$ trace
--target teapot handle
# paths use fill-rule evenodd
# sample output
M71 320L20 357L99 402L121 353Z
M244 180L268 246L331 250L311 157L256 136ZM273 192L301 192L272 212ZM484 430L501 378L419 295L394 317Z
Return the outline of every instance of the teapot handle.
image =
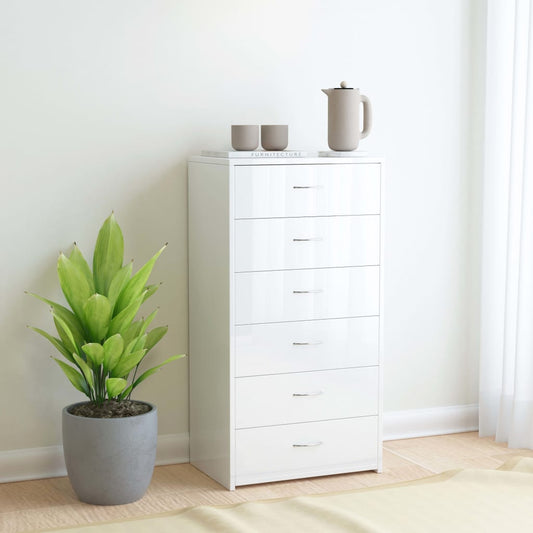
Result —
M362 139L368 136L371 130L372 124L372 108L370 100L366 96L361 94L360 98L363 105L363 130L361 131L360 138Z

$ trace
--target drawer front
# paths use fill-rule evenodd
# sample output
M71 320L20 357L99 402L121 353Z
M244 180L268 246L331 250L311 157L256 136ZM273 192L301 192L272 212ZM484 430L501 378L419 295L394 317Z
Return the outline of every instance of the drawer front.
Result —
M236 378L235 388L236 429L264 426L374 415L378 414L378 367L364 367L360 368Z
M376 416L356 419L349 419L301 424L236 430L236 483L241 484L286 479L346 471L377 468L378 454L378 421Z
M317 217L244 220L235 220L235 271L251 271L367 265L379 265L380 241L379 215L366 216Z
M247 324L290 321L378 315L379 311L379 266L367 266L365 267L334 268L265 272L241 273L235 274L235 321L237 325Z
M318 164L316 165L268 165L235 167L235 218L289 217L370 214L380 214L380 164Z
M361 317L355 318L296 322L235 326L236 376L248 376L272 374L377 365L379 346L379 317Z

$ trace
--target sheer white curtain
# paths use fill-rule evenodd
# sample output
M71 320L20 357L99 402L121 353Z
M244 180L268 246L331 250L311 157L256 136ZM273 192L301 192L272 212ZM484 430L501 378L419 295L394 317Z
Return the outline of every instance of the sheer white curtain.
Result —
M481 311L480 402L480 436L495 435L497 441L508 442L508 446L533 448L533 33L532 29L533 9L529 0L489 0L487 24L487 64L485 160L483 201Z

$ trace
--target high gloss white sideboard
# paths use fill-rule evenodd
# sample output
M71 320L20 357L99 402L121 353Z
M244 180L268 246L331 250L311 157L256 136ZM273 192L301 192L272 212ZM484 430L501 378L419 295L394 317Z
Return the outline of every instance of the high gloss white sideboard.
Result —
M383 241L383 160L375 157L238 159L194 157L189 160L189 284L190 462L232 491L238 485L365 470L382 470L382 427Z

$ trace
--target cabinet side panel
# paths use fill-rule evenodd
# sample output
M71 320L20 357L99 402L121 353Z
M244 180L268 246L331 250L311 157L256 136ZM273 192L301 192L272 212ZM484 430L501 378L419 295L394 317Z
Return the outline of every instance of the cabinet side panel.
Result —
M190 389L190 462L228 488L232 488L231 471L231 452L230 413L231 397L230 382L230 233L229 170L227 166L196 163L189 163L189 347Z

